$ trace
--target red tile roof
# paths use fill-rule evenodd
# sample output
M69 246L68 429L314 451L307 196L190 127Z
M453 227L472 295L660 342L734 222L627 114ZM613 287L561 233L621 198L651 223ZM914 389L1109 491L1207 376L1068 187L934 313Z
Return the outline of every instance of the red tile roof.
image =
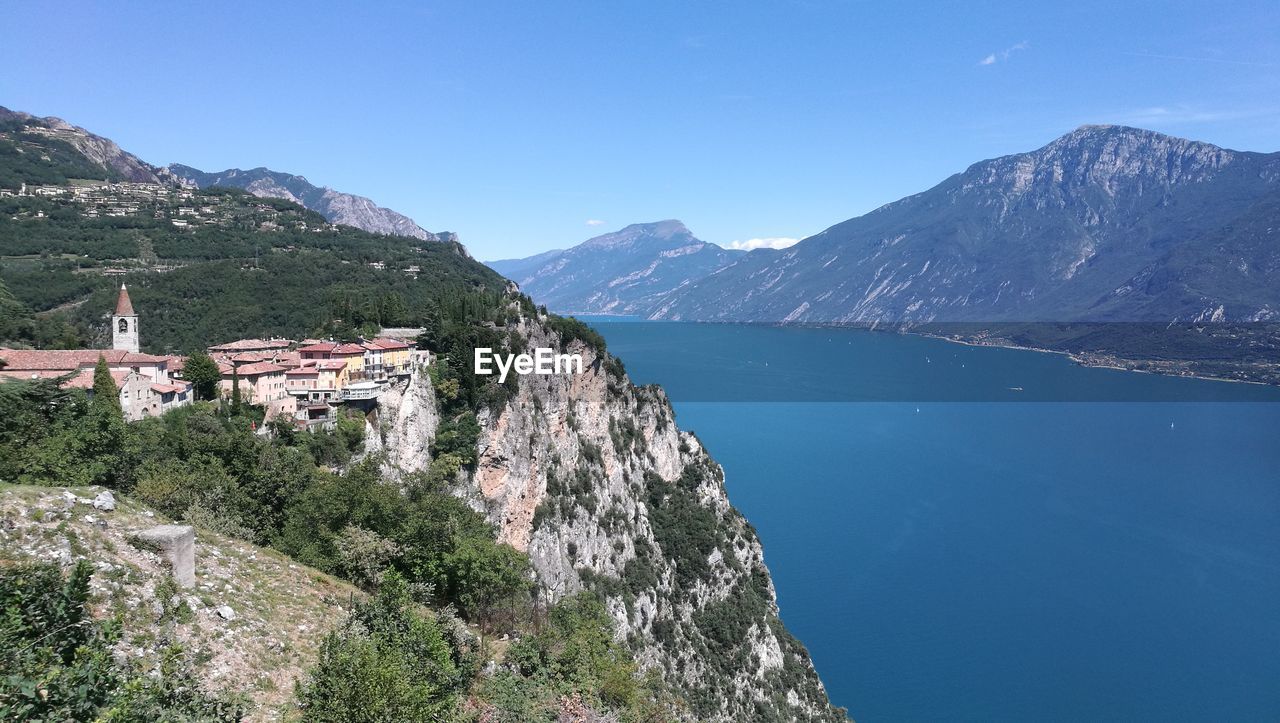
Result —
M285 371L285 367L268 362L257 362L259 363L247 364L237 367L236 371L240 377L248 377L271 373L277 373ZM228 375L224 372L224 376Z
M333 349L332 353L342 355L363 355L364 352L364 348L357 344L351 343L340 345Z
M398 340L383 338L379 338L371 340L366 340L362 342L361 346L366 349L372 351L386 351L404 349L410 348L408 344Z
M129 352L122 350L28 350L0 349L0 358L6 361L8 370L59 370L68 371L87 366L93 367L101 356L112 366L120 366L167 363L171 357Z
M26 380L39 379L55 379L70 373L66 370L7 370L0 370L0 379ZM95 375L92 366L81 369L61 386L69 388L92 389ZM112 377L118 388L124 385L128 377L132 372L126 369L115 369L110 372Z
M345 368L346 364L344 361L338 360L322 360L315 363L316 368L327 371L337 371Z
M373 341L385 349L406 349L411 348L409 344L400 340L388 338L378 338Z
M208 347L208 352L230 352L260 350L283 349L293 344L293 340L285 339L254 339L244 339Z
M301 347L297 351L301 353L329 353L339 346L336 342L319 342L317 343Z

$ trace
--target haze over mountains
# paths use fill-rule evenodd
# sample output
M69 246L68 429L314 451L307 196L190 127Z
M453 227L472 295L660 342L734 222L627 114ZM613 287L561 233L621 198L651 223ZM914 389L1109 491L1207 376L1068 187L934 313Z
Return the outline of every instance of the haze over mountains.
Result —
M639 277L667 251L638 237L622 254L574 253L592 242L554 257L533 273L513 277L533 298L556 309L586 312L622 311L656 319L836 322L913 321L1266 321L1280 316L1280 288L1273 276L1280 268L1280 155L1236 151L1125 126L1084 126L1037 150L979 162L928 190L835 225L783 251L759 250L729 258L730 263L667 267L663 282L621 304L607 292L573 296L566 290L587 280L591 289L610 289ZM497 271L518 267L513 261L492 265Z

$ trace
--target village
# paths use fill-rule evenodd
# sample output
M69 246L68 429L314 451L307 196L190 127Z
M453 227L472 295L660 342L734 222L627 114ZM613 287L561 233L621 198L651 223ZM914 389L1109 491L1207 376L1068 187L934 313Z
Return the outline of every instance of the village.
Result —
M226 226L242 218L246 210L262 217L263 230L272 230L282 223L295 225L296 230L318 232L335 229L336 225L325 223L309 223L304 220L287 219L270 202L256 201L247 210L241 205L197 190L193 186L176 184L172 185L123 181L119 182L80 180L66 185L22 185L17 189L0 189L0 197L44 199L76 204L80 215L89 218L148 216L160 221L167 220L176 229L191 229L203 226ZM21 211L14 219L25 217L42 218L45 211L37 209L33 211Z
M396 329L384 336L350 342L314 339L244 339L212 346L206 350L220 371L219 396L228 400L237 394L244 403L263 407L266 421L290 421L300 429L332 429L343 407L368 411L391 382L411 377L431 362L430 351L417 349L411 339L416 329ZM124 417L131 422L160 414L195 402L192 382L183 376L187 358L179 355L153 355L140 352L140 320L125 286L121 286L111 319L112 349L35 350L0 348L0 379L63 379L63 386L92 392L95 366L104 359L117 388Z

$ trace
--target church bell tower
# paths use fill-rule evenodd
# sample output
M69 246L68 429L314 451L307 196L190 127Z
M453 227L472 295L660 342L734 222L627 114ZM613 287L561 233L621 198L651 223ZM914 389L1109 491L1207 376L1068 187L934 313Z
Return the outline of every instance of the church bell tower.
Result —
M140 341L138 323L138 317L133 308L126 287L122 283L112 318L112 348L116 350L123 350L136 353L140 351Z

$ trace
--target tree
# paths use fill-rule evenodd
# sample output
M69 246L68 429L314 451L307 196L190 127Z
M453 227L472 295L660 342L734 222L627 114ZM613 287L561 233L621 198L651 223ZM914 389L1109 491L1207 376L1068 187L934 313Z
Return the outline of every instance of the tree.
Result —
M454 552L446 556L445 564L451 586L461 610L471 618L484 625L500 603L510 600L515 594L528 589L527 559L512 547L479 537L461 540Z
M82 461L81 471L87 473L92 483L116 487L129 466L126 462L131 451L130 436L123 415L119 393L104 357L100 356L94 372L93 394L86 421L72 429L68 429L63 438L67 443L62 448L71 452Z
M240 381L237 369L233 366L232 374L231 413L234 416L239 416L242 410L242 400L240 386Z
M221 374L217 364L211 357L204 353L197 353L189 356L183 371L184 378L193 384L196 400L212 400L217 398Z
M95 368L93 383L93 408L105 410L112 409L118 416L123 414L118 390L104 356L100 355Z
M307 720L323 723L405 720L441 720L453 707L454 699L470 678L469 671L458 666L454 650L438 622L416 611L407 583L396 573L387 573L374 599L358 602L345 625L328 635L321 646L319 661L299 690L299 700Z

